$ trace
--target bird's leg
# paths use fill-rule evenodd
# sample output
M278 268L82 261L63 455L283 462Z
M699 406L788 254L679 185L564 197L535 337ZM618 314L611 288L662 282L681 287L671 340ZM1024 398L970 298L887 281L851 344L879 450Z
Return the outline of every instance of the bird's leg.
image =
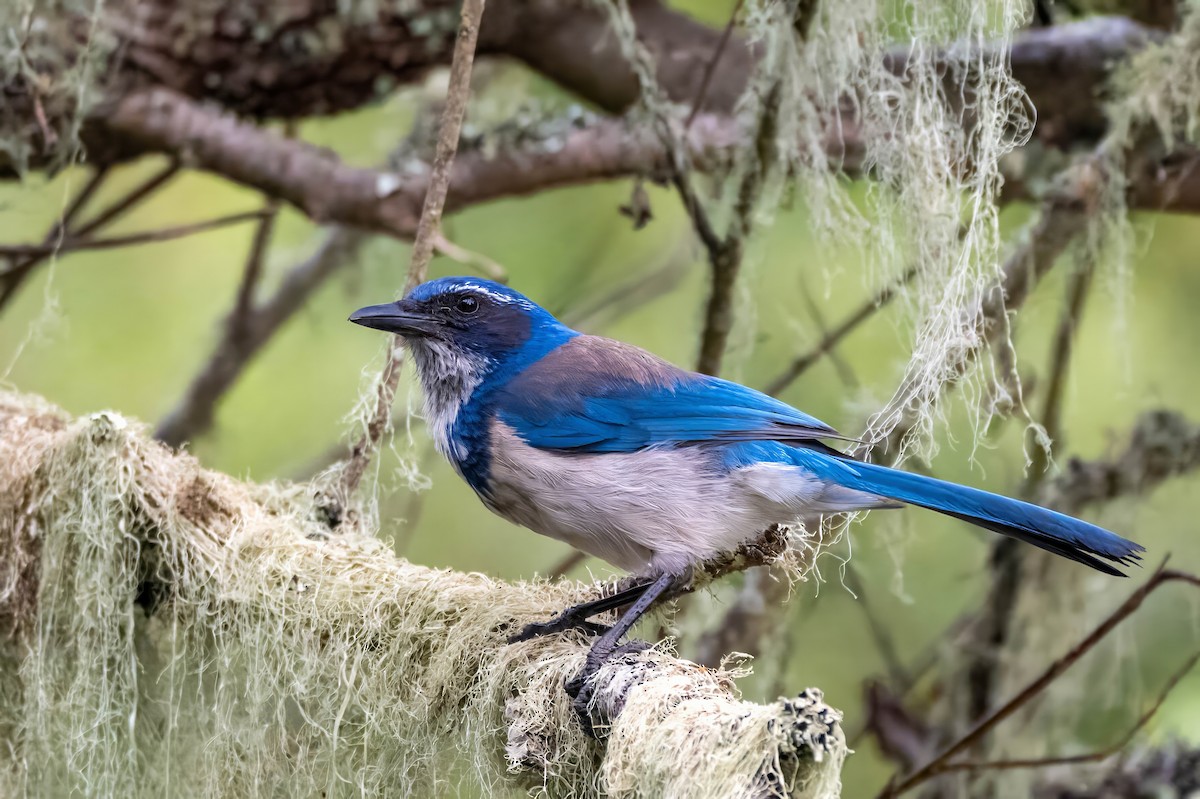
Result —
M574 708L585 731L595 737L590 715L590 707L592 696L595 690L594 677L598 671L617 652L645 649L649 646L636 641L620 646L619 641L633 626L658 600L684 586L690 581L690 573L681 574L665 573L643 588L641 594L616 623L593 643L581 671L566 684L566 689L573 699Z
M588 621L589 617L625 606L636 600L654 585L654 581L644 581L605 597L571 606L549 621L531 623L526 625L521 632L509 638L508 643L515 643L528 640L536 637L558 633L573 629L580 629L595 635L601 635L611 629L603 625Z

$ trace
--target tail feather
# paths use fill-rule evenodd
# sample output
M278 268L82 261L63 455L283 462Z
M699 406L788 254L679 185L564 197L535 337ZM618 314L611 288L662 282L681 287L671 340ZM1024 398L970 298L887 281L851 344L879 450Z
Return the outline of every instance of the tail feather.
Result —
M936 511L1025 542L1115 576L1126 576L1111 563L1127 566L1136 564L1144 547L1090 523L1026 502L921 475L828 455L811 450L806 454L804 466L825 479L845 487Z

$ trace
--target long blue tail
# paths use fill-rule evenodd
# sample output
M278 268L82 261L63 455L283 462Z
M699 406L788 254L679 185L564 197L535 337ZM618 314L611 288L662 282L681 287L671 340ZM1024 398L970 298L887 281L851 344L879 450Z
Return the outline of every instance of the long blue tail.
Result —
M1115 576L1126 576L1106 561L1127 566L1137 563L1144 547L1090 523L1022 501L921 475L808 450L801 450L803 465L822 478L848 488L933 510L1017 539Z

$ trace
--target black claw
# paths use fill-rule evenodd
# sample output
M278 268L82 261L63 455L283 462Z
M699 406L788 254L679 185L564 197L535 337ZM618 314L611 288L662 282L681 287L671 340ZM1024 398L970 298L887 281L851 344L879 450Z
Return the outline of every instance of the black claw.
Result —
M615 656L627 654L636 654L653 649L653 644L640 640L631 640L615 648L609 658L610 659Z
M564 687L567 694L571 697L573 709L585 734L594 739L599 739L592 721L591 712L591 705L595 690L595 684L593 678L600 665L591 668L590 659L579 673L565 683Z
M601 667L614 657L619 655L639 653L654 648L651 644L638 640L631 640L608 651L598 646L594 647L587 657L583 667L576 675L565 683L564 687L567 693L572 699L573 708L585 733L592 738L598 738L591 718L591 706L596 687L594 677Z
M585 734L589 737L598 740L600 736L597 733L592 721L590 708L593 690L587 690L586 692L582 692L572 700L572 706L574 711Z
M574 614L562 614L549 621L529 623L519 633L508 638L508 643L512 644L530 640L537 637L556 634L573 630L580 630L597 637L608 631L609 627L593 622Z

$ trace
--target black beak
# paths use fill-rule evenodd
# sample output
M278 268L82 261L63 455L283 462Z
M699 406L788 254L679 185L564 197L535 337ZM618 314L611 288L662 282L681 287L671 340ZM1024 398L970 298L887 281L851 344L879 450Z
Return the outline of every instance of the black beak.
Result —
M426 337L434 334L440 326L439 320L430 314L406 306L405 301L396 302L360 308L349 316L349 321L366 327L393 333L407 337Z

